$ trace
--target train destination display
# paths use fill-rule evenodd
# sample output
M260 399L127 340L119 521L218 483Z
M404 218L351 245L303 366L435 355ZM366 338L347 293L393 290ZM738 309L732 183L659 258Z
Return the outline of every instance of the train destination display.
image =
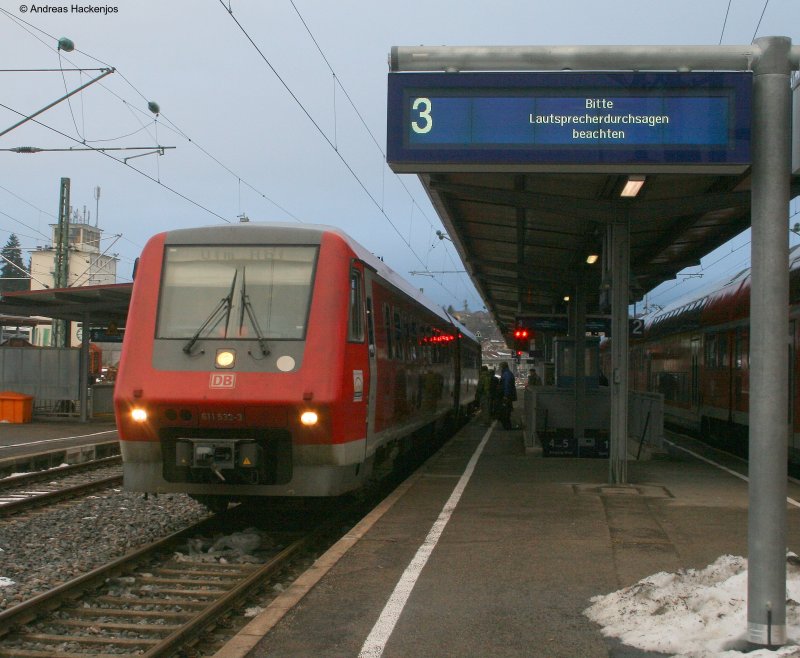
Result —
M750 158L750 112L752 79L750 73L618 73L604 74L570 73L393 73L389 74L388 137L387 159L396 171L424 171L427 165L449 166L574 164L701 165L747 165Z

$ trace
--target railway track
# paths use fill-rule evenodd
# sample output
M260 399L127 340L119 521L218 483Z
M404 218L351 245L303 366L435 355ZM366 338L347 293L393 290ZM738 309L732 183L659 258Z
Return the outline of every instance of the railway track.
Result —
M103 459L8 477L0 480L0 518L46 505L51 505L72 498L79 497L98 490L122 486L121 459L118 455Z
M338 516L310 514L306 524L310 528L273 532L241 531L248 514L237 515L235 510L225 518L212 517L0 613L0 657L49 658L57 654L101 657L123 655L170 656L181 650L195 655L193 648L211 631L225 635L226 615L241 606L300 553L317 542L342 520ZM208 551L209 535L218 535L223 529L226 534L216 541L226 547L223 551ZM246 546L250 552L229 548Z

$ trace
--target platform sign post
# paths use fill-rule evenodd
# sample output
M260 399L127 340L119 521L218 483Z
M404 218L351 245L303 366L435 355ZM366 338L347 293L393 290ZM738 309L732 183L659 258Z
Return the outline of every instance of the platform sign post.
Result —
M630 265L630 240L628 223L622 218L609 226L608 233L609 256L612 279L611 285L612 343L612 372L609 380L611 404L610 417L609 480L611 484L627 484L628 394L628 312Z

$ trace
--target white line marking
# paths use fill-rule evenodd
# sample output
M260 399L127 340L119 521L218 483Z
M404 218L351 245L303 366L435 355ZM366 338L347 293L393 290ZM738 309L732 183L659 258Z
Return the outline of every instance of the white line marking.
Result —
M108 430L88 434L42 440L40 441L30 442L0 446L0 449L12 448L17 447L35 445L81 438L96 436L116 432L116 430Z
M749 478L739 473L721 465L690 450L666 439L662 440L672 446L687 453L700 460L718 468L744 481L749 483ZM787 496L787 502L791 505L800 508L800 502L797 501Z
M450 496L421 546L401 577L386 605L360 651L359 658L380 658L409 597L420 575L453 513L473 473L479 458L496 424L495 420L486 432Z

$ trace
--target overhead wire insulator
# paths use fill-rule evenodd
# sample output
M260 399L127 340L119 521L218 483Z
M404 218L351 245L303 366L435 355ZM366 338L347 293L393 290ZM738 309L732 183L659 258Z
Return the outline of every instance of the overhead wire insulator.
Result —
M15 148L9 149L12 151L18 153L24 153L28 154L37 153L42 151L42 149L38 147L28 146L21 146Z

